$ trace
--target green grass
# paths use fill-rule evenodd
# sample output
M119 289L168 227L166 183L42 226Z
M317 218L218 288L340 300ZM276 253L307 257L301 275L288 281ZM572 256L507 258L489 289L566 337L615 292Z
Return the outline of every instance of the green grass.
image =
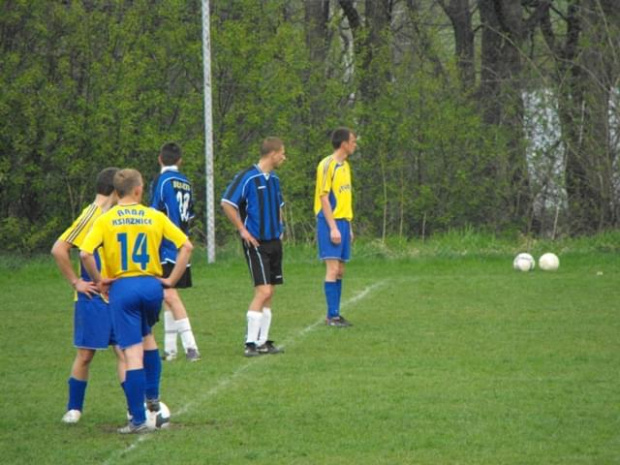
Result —
M204 360L192 365L181 360L163 365L162 396L174 414L171 429L143 437L120 437L114 430L124 422L124 399L116 378L112 352L100 353L93 362L84 415L77 426L60 424L66 401L66 381L73 357L71 292L48 256L23 262L14 257L0 259L2 350L0 358L3 413L0 423L2 463L59 463L282 464L620 464L620 261L613 240L599 240L594 246L562 244L558 273L512 271L513 254L526 248L473 239L460 244L449 238L429 244L359 244L345 280L343 313L356 324L350 329L327 328L320 323L324 310L322 290L323 269L311 247L288 248L284 284L274 298L273 338L285 346L286 354L247 360L242 355L245 313L252 292L246 268L236 248L223 251L215 265L206 265L201 251L194 258L195 289L182 291ZM530 244L535 255L550 249L547 243Z

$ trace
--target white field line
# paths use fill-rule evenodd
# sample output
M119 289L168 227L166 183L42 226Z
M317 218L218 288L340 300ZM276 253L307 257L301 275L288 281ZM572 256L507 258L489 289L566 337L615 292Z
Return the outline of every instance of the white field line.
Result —
M173 412L175 417L182 415L191 409L195 404L199 404L216 395L224 388L228 386L232 383L249 369L262 359L266 359L268 357L259 357L256 359L248 362L241 366L229 376L222 379L213 387L197 399L186 404ZM112 454L104 463L104 465L112 464L117 459L123 457L133 451L142 443L152 438L156 437L156 434L146 434L144 435L139 435L134 442L125 448ZM386 284L388 280L384 279L369 286L343 303L341 307L344 308L348 307L367 297L372 292ZM287 339L280 345L282 348L297 343L307 334L322 324L324 324L324 318L322 318L299 331L295 334Z

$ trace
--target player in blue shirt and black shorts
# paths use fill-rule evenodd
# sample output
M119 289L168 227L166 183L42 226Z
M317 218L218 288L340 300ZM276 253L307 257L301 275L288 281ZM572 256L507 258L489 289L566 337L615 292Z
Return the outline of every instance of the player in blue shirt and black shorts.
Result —
M247 329L244 355L249 357L265 354L275 354L282 351L269 340L269 333L272 317L271 304L276 285L283 284L282 265L282 247L281 238L283 230L282 208L284 204L278 176L274 172L286 159L284 144L279 138L269 137L262 142L260 150L261 156L258 163L238 173L226 189L221 202L224 212L240 234L244 253L254 285L255 292L247 313Z
M188 178L179 171L182 160L182 150L178 144L171 142L163 145L158 156L161 172L152 185L150 206L162 212L187 235L189 235L189 225L194 216L194 202L192 186ZM192 287L191 266L188 265L184 273L174 288L166 289L164 293L164 301L166 308L164 315L164 360L171 361L177 358L177 336L180 335L187 361L196 361L200 360L200 355L185 306L176 289ZM160 250L160 260L162 264L164 278L169 276L176 262L177 254L177 249L169 240L163 240Z

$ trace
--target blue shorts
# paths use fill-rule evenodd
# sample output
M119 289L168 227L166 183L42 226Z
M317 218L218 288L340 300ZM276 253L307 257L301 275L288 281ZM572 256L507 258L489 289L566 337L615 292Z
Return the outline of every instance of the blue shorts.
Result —
M113 329L110 306L99 296L94 296L91 300L87 296L79 295L78 299L75 303L74 308L74 343L75 347L84 349L101 350L106 349L111 345L116 345L117 343Z
M150 276L138 276L118 279L112 283L109 295L113 326L119 346L123 349L142 342L144 336L151 334L151 328L159 319L159 315L163 299L163 286L157 278Z
M341 234L341 240L340 244L333 244L330 238L330 230L326 220L321 216L317 216L317 240L319 252L319 258L322 260L332 259L346 262L350 259L351 251L351 229L349 220L339 219L335 220L338 228Z

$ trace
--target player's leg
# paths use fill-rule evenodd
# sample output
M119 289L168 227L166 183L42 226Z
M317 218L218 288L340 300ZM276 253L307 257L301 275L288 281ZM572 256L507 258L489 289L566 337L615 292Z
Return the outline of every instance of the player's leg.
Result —
M123 352L118 345L114 345L113 350L115 354L117 363L117 376L121 384L125 381L126 365L125 357Z
M335 318L339 317L339 286L338 281L340 277L340 261L336 259L324 259L325 267L325 271L324 290L327 307L327 315L326 317L328 321Z
M119 433L131 433L143 428L146 424L146 412L144 406L146 387L146 376L143 363L144 351L142 343L138 343L124 348L124 353L126 364L126 377L123 385L131 418L130 423L125 427L119 429Z
M144 354L144 369L146 382L145 389L145 395L147 407L150 411L159 411L160 384L162 367L161 359L159 355L157 343L154 336L153 327L159 319L159 314L161 305L164 295L161 285L158 280L149 277L145 277L140 279L144 292L142 299L142 330Z
M95 354L95 350L90 349L78 348L72 367L70 377L68 380L68 400L66 412L62 418L62 422L70 424L77 423L80 419L83 408L86 390L88 382L90 364Z
M257 247L249 246L244 242L242 242L243 251L250 274L254 284L254 293L253 298L248 307L246 314L246 334L244 354L247 357L258 356L257 345L262 317L262 310L265 302L270 299L272 291L269 284L267 271L269 265L262 255L261 249L262 244Z
M271 305L275 291L275 286L283 283L282 262L282 245L280 240L270 241L264 245L264 250L269 262L269 281L271 289L270 296L263 302L261 324L257 343L258 345L257 349L260 354L276 354L283 351L274 345L273 341L269 339L269 335L272 318L272 314Z
M342 243L336 244L331 241L329 226L324 218L317 218L317 241L319 254L319 258L325 263L324 291L327 309L326 320L327 324L336 326L339 319L339 287L342 287L337 283L340 273L340 263L342 255Z
M325 261L326 267L325 290L328 312L326 323L331 326L342 327L347 327L352 325L340 313L343 280L345 269L345 264L349 260L351 251L351 244L350 223L345 220L337 220L336 222L341 235L341 240L340 244L334 244L330 243L324 246L326 257Z
M172 361L176 359L177 355L177 347L178 333L175 316L173 310L167 301L165 290L164 293L164 352L163 356L165 361ZM169 276L175 264L172 263L167 262L162 264L163 277L165 278Z
M275 286L271 286L271 296L264 301L261 312L262 315L261 320L259 334L257 341L257 345L261 346L267 342L272 318L271 304L274 292L275 292Z
M177 344L178 334L175 317L172 311L168 305L164 302L164 352L163 356L164 360L169 361L175 360L177 356Z
M160 384L162 369L162 365L158 350L157 344L155 338L152 333L144 337L143 341L144 353L144 360L143 360L146 383L145 388L145 396L148 409L152 411L159 411Z
M164 300L166 304L171 310L175 321L174 326L178 335L180 335L182 343L187 359L191 361L196 361L200 359L200 356L185 305L181 299L177 289L170 288L164 290ZM175 341L175 350L176 348L176 339ZM166 335L168 330L166 328Z
M246 344L245 355L249 357L259 355L257 349L259 336L261 329L261 325L263 317L263 308L266 302L270 302L273 292L273 286L266 284L258 284L260 285L255 285L253 298L250 304L246 315L247 321Z
M112 322L108 304L99 297L88 298L80 295L75 303L74 318L74 345L78 348L71 372L71 376L69 380L69 399L66 413L62 420L66 423L77 423L81 416L89 375L90 365L97 350L107 349L113 339Z
M113 315L114 331L119 344L124 351L126 368L125 381L123 385L131 418L128 425L117 430L121 433L139 433L148 430L144 405L147 385L147 378L144 366L144 358L145 352L143 342L144 337L151 334L151 326L156 322L163 299L163 288L157 279L149 277L121 278L114 282L110 289L110 309ZM156 353L157 345L153 338L147 345L148 350ZM162 364L157 355L157 360Z
M341 299L342 295L342 290L343 278L345 273L345 269L346 263L342 261L338 261L338 269L336 277L337 292L338 306L338 314L340 314Z

